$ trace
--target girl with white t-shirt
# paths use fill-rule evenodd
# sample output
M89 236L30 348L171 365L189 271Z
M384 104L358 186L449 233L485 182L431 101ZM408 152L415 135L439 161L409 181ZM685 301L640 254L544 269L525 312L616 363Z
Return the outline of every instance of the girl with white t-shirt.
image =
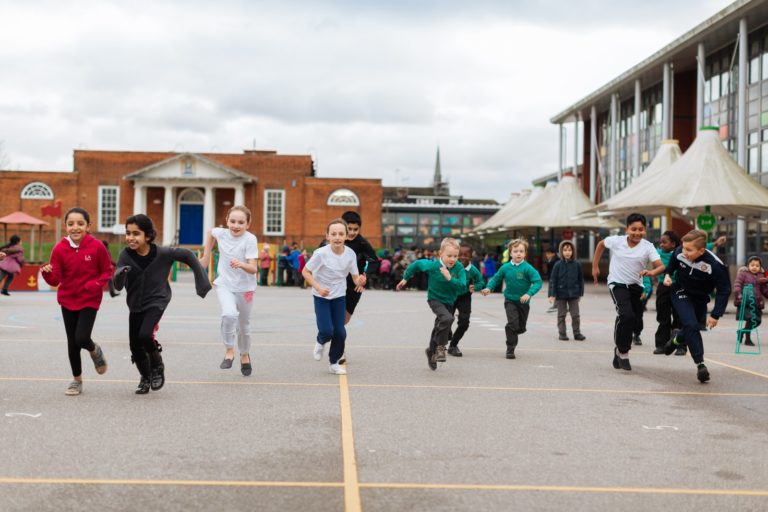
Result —
M354 251L345 245L347 237L347 223L342 219L335 219L328 224L326 232L327 245L315 250L302 272L304 279L313 289L314 306L318 331L313 357L318 361L322 359L326 342L331 341L331 347L329 353L330 373L343 376L347 371L337 363L344 352L346 335L344 323L346 311L346 276L351 274L358 293L362 293L364 286L357 267L357 259Z
M240 354L241 373L245 376L250 376L252 372L250 353L251 344L250 317L253 304L253 293L256 287L256 275L258 271L258 249L256 236L248 231L251 219L251 212L247 207L238 205L231 208L226 217L227 228L214 228L208 235L201 260L203 267L208 267L214 243L218 243L219 257L217 270L218 276L214 283L222 311L221 335L225 348L225 356L219 367L223 369L231 369L235 355L235 341Z
M651 277L661 274L665 269L653 244L644 239L646 232L646 219L642 214L634 213L627 217L626 236L610 236L600 241L595 249L592 265L592 272L595 284L597 284L599 275L599 262L606 247L611 251L610 257L609 272L607 280L610 293L615 305L617 313L614 332L615 346L613 360L613 368L631 371L628 353L631 347L633 333L636 321L642 314L641 296L644 292L642 278L646 275ZM649 263L653 265L653 270L646 270Z

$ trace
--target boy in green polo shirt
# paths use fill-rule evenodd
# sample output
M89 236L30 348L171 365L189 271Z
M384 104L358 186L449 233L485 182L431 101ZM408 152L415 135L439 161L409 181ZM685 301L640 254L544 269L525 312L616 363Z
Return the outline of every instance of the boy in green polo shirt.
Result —
M449 336L450 343L448 349L448 354L457 357L462 357L463 353L458 349L458 344L469 327L470 322L472 295L475 291L483 288L484 284L484 280L479 270L471 262L472 256L474 251L472 247L465 243L460 244L458 260L460 264L465 268L467 280L467 284L464 290L458 295L454 304L454 311L458 311L457 329Z
M481 293L486 296L503 280L505 284L503 294L505 298L504 305L508 322L505 327L507 348L506 359L515 359L515 349L518 343L518 336L526 331L526 326L530 308L529 299L542 288L542 280L540 274L525 260L528 246L526 240L516 239L509 242L510 261L501 266L499 270L487 284Z
M433 260L417 260L410 264L404 273L403 278L396 287L398 291L402 289L415 272L425 272L428 276L428 289L427 300L428 304L436 316L434 327L431 334L429 346L426 350L428 365L431 370L437 370L437 362L446 362L446 346L450 337L451 327L454 317L454 304L458 295L465 291L467 279L464 267L456 264L459 254L459 243L453 238L443 238L438 255L439 259Z

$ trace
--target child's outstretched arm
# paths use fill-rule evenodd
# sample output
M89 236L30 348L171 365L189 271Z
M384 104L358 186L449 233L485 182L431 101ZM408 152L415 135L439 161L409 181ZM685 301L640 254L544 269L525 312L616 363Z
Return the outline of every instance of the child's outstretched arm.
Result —
M306 267L302 271L302 275L307 283L321 295L319 296L325 297L329 295L330 291L329 289L324 287L317 282L308 267L304 266Z
M212 286L207 274L200 262L190 250L182 248L174 248L172 257L176 261L182 262L188 265L193 272L195 280L196 294L203 299L212 288Z
M230 262L230 266L235 269L240 269L248 273L253 274L258 273L258 265L256 259L249 259L245 262L238 260L233 258Z
M407 282L414 273L422 271L426 269L425 266L434 263L429 260L416 260L407 267L404 273L401 281L396 285L396 290L401 290L407 283Z
M489 295L491 292L497 285L504 271L502 270L503 266L493 276L488 282L485 287L481 292L482 295L485 296Z

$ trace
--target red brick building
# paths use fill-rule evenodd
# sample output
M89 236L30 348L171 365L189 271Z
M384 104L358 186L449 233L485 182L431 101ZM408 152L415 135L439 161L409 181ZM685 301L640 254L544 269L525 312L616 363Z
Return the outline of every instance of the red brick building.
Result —
M73 172L56 172L0 171L0 216L19 210L40 218L42 206L61 200L63 212L76 205L91 212L93 233L100 238L108 238L110 233L120 233L126 217L134 213L146 213L153 219L158 230L158 241L164 245L200 246L207 230L215 226L224 225L226 212L233 204L245 204L253 214L250 230L261 241L279 245L295 242L313 248L323 239L327 222L348 210L358 210L364 220L364 234L376 248L381 246L381 210L383 190L380 179L315 178L313 162L310 155L280 155L273 151L246 150L243 154L101 151L75 150ZM46 241L54 241L52 222L44 236Z

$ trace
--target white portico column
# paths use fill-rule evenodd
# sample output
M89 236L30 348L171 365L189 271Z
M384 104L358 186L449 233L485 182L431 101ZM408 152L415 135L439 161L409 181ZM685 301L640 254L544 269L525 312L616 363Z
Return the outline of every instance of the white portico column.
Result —
M164 188L165 192L163 206L163 238L162 243L166 246L172 245L175 235L176 228L175 225L175 215L174 217L175 205L173 187L169 185L165 185Z
M244 205L244 187L242 184L238 184L235 188L234 197L234 205Z
M203 212L203 239L205 243L207 235L213 227L214 223L215 210L214 199L214 190L212 186L206 186L205 188Z
M135 182L134 183L134 188L133 211L134 214L145 213L146 207L146 187Z

